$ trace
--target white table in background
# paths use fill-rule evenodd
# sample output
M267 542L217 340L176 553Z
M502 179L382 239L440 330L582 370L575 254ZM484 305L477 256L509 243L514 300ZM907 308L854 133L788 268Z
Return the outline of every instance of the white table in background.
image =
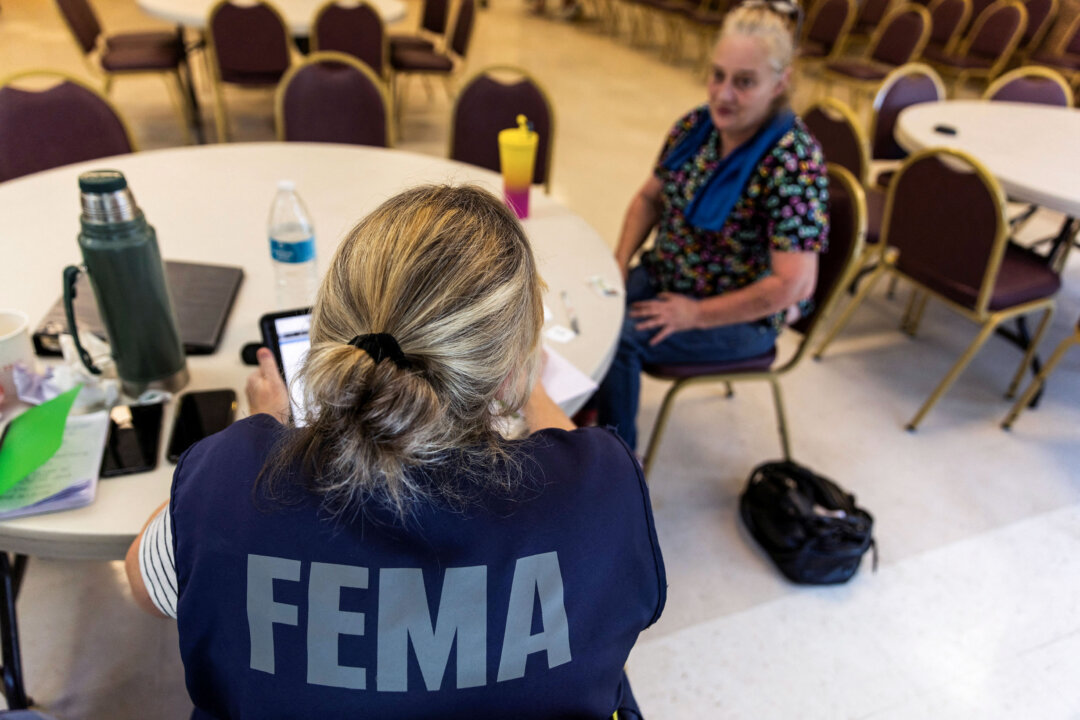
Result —
M242 266L246 274L217 354L188 357L191 381L185 390L233 388L241 392L251 368L240 363L241 346L259 339L258 318L274 306L273 276L266 236L267 215L279 178L294 180L315 221L320 268L324 269L343 233L382 201L404 189L423 183L475 183L499 193L502 181L496 173L447 160L400 151L328 144L257 143L201 146L146 152L60 168L0 184L4 221L0 226L0 247L6 248L6 261L0 264L0 307L20 308L37 322L60 296L63 266L81 261L76 238L79 231L78 173L92 168L115 168L125 173L137 201L156 231L164 258ZM552 345L573 364L594 379L601 379L612 359L623 314L622 297L598 297L585 280L598 274L617 287L621 279L609 248L590 226L564 206L533 189L531 216L524 224L548 287L546 299L555 323L568 324L559 294L565 289L579 317L581 334L566 344ZM158 469L152 472L101 480L94 504L81 509L0 522L0 551L47 557L102 559L120 559L152 510L168 497L173 466L163 458L174 407L166 407ZM574 410L586 398L580 398L566 409ZM241 400L241 418L247 410Z
M204 29L210 9L216 4L217 0L137 0L138 7L149 15L195 29ZM274 5L282 14L293 36L305 36L309 34L310 25L316 11L327 0L273 0ZM402 0L368 0L375 8L386 23L393 23L405 17L407 8Z
M979 100L957 100L914 105L902 111L898 118L895 134L898 143L910 152L932 147L946 147L970 153L994 174L1009 197L1055 210L1073 218L1080 217L1080 110L1022 103L991 102ZM935 130L939 125L957 130L954 136Z

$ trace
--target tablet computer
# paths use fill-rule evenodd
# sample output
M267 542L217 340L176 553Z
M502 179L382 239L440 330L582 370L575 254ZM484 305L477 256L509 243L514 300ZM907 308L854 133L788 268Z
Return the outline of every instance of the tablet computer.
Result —
M306 356L310 345L309 334L311 318L311 307L271 313L262 316L259 323L263 342L273 353L279 369L289 389L294 420L301 425L303 414L302 409L303 388L300 382L295 381L296 375Z

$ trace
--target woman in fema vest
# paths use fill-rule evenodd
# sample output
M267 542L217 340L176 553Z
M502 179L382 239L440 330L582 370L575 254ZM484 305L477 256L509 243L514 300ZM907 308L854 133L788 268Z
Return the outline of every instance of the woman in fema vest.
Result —
M617 709L637 710L622 667L639 633L658 619L664 605L665 578L643 478L630 450L610 431L575 428L538 382L543 285L522 227L500 201L478 188L428 186L410 190L387 201L348 234L331 262L314 308L310 350L300 375L304 409L297 424L289 423L289 399L270 353L263 348L247 389L252 416L193 446L178 462L170 500L152 519L128 552L127 567L135 598L146 610L176 618L187 684L198 718L610 718ZM518 441L504 441L496 426L519 409L533 434Z
M714 51L708 85L708 102L678 119L667 137L652 175L630 203L615 254L626 279L628 311L614 361L594 400L600 426L612 425L631 447L636 447L636 420L643 363L720 363L763 355L773 347L787 309L811 296L816 283L817 252L823 251L827 234L827 181L820 146L787 105L799 7L787 0L750 0L728 13ZM631 270L629 262L656 227L655 243Z

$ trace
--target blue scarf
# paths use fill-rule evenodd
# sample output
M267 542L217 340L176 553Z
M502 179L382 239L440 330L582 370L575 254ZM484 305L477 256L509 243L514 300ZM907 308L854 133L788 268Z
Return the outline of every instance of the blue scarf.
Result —
M720 231L748 183L751 175L758 166L762 158L794 125L795 115L788 109L777 114L760 128L750 139L740 145L729 155L721 160L693 197L686 209L685 214L689 222L696 227L712 231ZM706 109L704 120L696 125L670 152L661 165L668 170L678 170L700 150L714 129L711 117Z

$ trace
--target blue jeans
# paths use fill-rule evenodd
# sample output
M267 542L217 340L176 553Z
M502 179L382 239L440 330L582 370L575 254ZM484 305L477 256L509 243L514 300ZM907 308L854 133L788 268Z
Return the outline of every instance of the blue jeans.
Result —
M640 399L640 376L644 363L713 363L733 361L763 355L774 346L777 331L762 322L741 323L702 330L691 330L675 333L656 346L649 346L648 341L658 330L637 330L634 325L640 321L626 315L624 321L615 358L594 399L600 425L613 427L632 449L637 447L636 417ZM634 302L655 298L659 293L652 287L645 269L639 265L630 271L627 283L627 310Z

